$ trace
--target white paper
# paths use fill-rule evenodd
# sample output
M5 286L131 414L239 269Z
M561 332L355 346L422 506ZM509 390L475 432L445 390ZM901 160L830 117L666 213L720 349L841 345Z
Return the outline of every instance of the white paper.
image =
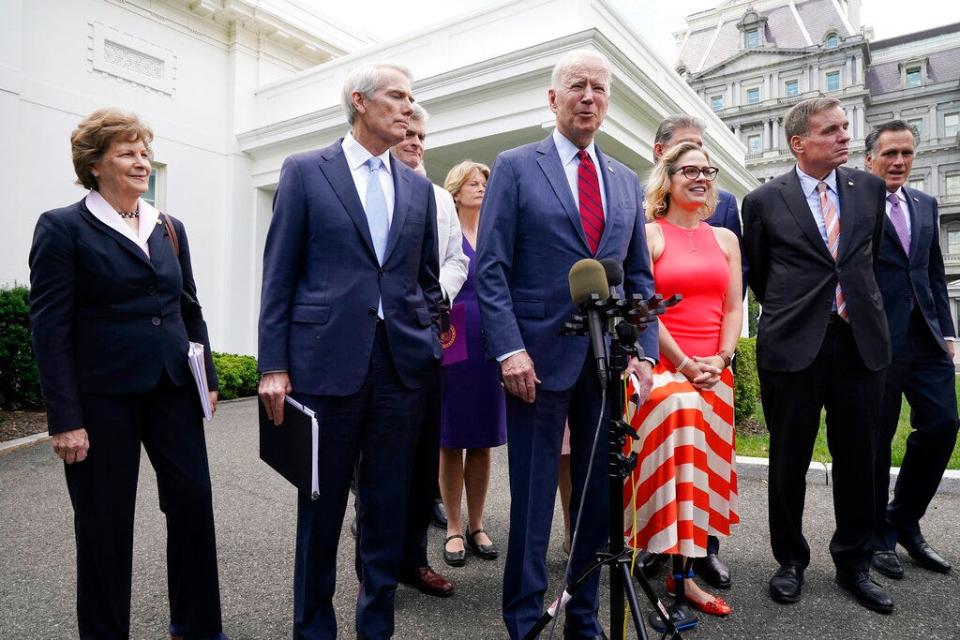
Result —
M205 420L211 420L213 416L209 393L208 382L206 374L204 358L204 345L200 343L189 342L188 361L190 369L195 381Z
M288 404L311 418L312 426L312 452L311 495L311 499L315 500L319 498L318 457L319 435L319 423L316 415L314 411L286 394L285 399Z

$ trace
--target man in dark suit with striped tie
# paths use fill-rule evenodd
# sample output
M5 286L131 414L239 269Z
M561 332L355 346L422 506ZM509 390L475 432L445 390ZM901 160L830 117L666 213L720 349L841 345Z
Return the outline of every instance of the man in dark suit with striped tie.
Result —
M885 181L887 194L886 212L888 219L875 271L884 299L884 306L891 334L893 360L887 372L876 461L876 499L877 521L873 567L890 578L901 579L905 572L895 549L898 541L919 566L942 574L951 570L950 564L924 540L919 523L934 496L956 442L958 423L955 389L954 350L955 330L949 307L939 235L937 200L906 185L914 161L917 136L915 129L900 119L878 125L865 139L867 168ZM892 499L888 505L892 440L896 432L903 396L909 401L912 432L909 437Z
M798 102L785 115L785 133L797 167L753 190L743 201L744 245L750 260L749 283L762 307L757 336L757 354L763 409L770 435L769 518L772 551L780 566L768 585L772 599L783 604L800 600L804 571L810 560L810 550L802 531L806 475L819 429L821 410L826 408L827 439L831 455L836 527L830 546L838 584L869 609L884 613L893 611L893 601L869 576L875 517L874 466L884 372L890 361L890 340L882 299L873 271L883 235L885 192L882 179L844 166L848 156L848 121L838 99L814 98Z

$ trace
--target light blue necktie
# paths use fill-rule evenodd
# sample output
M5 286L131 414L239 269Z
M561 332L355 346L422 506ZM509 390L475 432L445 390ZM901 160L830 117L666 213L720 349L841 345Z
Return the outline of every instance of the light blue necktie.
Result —
M382 267L387 244L389 229L389 222L386 199L382 190L379 178L379 170L382 165L382 160L378 157L372 157L365 161L370 171L367 185L365 210L375 252Z

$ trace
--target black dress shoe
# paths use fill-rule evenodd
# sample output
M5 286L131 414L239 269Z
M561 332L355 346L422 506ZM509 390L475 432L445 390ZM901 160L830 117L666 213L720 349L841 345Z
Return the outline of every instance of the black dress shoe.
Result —
M634 567L634 571L640 571L648 579L655 578L670 556L666 554L659 554L651 553L645 550L638 551L638 555Z
M716 554L711 553L704 557L695 559L693 565L694 571L710 585L715 588L726 589L731 586L731 580L729 570Z
M474 554L483 559L489 560L496 559L499 554L498 550L495 544L481 544L475 541L475 536L481 533L485 533L483 529L478 530L466 533L466 544Z
M431 524L436 527L442 529L446 529L448 522L444 507L442 502L435 501L432 508L431 517Z
M465 558L466 554L465 550L466 549L452 552L446 549L446 544L450 541L458 538L463 540L464 536L458 534L456 535L448 536L444 542L443 557L445 563L452 567L463 567L465 564Z
M904 574L904 570L899 558L894 550L876 550L873 555L872 560L872 567L880 573L887 577L898 580L903 578Z
M880 585L871 580L867 571L837 570L836 581L840 587L852 593L862 606L879 613L888 614L892 612L894 607L893 602Z
M951 569L951 565L935 550L926 542L922 534L918 533L914 535L906 535L902 534L898 536L898 541L906 550L915 563L924 568L940 573L948 573Z
M799 601L801 597L803 578L803 569L797 566L791 565L782 565L769 581L769 591L773 600L782 604L794 603Z

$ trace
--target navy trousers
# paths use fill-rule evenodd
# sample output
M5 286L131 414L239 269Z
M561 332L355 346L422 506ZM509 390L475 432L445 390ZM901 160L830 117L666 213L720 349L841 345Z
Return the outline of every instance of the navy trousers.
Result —
M550 538L562 440L565 419L569 417L572 479L571 518L575 518L581 501L596 428L602 414L601 432L589 480L575 548L567 581L572 582L593 562L596 551L608 541L608 488L606 471L608 414L601 402L601 391L593 361L588 356L577 381L571 389L557 392L538 389L535 403L527 403L507 394L508 454L511 498L510 529L504 575L503 598L503 618L510 637L515 640L523 637L541 615L547 584L546 554ZM603 631L597 619L600 573L598 569L566 605L566 637L591 639ZM554 585L555 595L559 596L563 585Z
M66 480L73 506L77 548L77 607L80 638L102 640L129 638L130 605L135 505L142 443L156 473L160 507L167 519L167 565L171 631L192 639L216 637L222 632L212 497L201 410L193 385L176 386L164 375L153 390L147 393L115 395L82 394L83 417L91 446L86 461L65 466Z
M884 396L881 408L881 431L878 443L876 482L877 529L875 543L877 549L894 550L898 534L920 534L919 522L935 494L956 442L958 427L954 366L949 356L935 340L921 314L915 311L911 318L909 330L904 344L894 344L894 359L887 372ZM887 505L890 480L891 446L896 431L903 396L909 401L912 432L907 438L906 449L894 490L893 500Z
M332 601L337 581L337 550L351 479L358 461L357 484L359 511L361 584L357 599L355 623L357 634L369 640L391 638L394 630L394 600L402 552L409 472L420 421L423 393L404 386L396 372L383 326L379 323L367 377L359 391L349 396L317 396L293 393L294 397L317 412L321 427L319 450L320 496L314 501L299 495L294 577L294 620L293 637L298 640L331 640L337 636L336 617Z

